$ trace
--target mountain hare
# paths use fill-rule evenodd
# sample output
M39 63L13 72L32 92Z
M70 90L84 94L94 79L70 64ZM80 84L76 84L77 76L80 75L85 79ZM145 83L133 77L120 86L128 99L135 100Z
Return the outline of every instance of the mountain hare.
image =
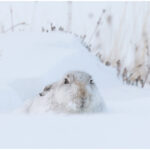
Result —
M40 113L53 111L57 112L72 113L96 112L98 112L102 111L104 106L103 101L99 93L95 83L90 75L84 72L78 71L72 71L68 73L61 79L61 80L45 87L43 91L38 96L31 100L26 103L22 111L28 113Z

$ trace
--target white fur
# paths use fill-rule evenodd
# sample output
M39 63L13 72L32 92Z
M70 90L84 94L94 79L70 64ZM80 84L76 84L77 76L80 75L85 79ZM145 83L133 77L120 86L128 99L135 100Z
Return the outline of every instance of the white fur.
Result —
M27 101L22 110L23 112L30 113L41 113L53 111L57 112L72 113L99 112L103 110L104 104L102 99L99 93L95 83L90 83L90 80L92 80L92 77L88 74L84 72L78 71L74 71L67 73L63 78L63 79L59 81L47 86L40 95L31 100ZM66 78L68 82L70 82L65 84L65 80Z

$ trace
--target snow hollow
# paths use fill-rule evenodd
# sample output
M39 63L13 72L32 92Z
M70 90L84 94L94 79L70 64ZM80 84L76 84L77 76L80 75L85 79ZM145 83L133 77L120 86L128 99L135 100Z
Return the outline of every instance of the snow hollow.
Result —
M150 140L150 98L150 87L146 86L143 89L139 87L129 86L123 83L121 79L117 78L116 73L116 69L104 66L98 59L97 57L88 52L88 51L82 44L81 39L74 36L75 35L60 32L40 33L29 33L8 33L0 35L0 118L0 148L150 148L149 138ZM21 107L25 101L37 95L43 89L45 85L60 79L64 74L71 70L80 70L91 74L106 104L107 111L99 114L81 115L48 114L40 115L24 115L11 113L15 110Z

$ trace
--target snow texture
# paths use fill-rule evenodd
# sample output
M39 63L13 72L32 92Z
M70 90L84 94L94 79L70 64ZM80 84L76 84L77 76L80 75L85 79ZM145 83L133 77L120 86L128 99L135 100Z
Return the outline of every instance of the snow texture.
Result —
M9 33L0 35L1 44L0 45L1 52L0 61L0 148L150 148L150 116L150 103L149 99L150 95L150 87L147 86L143 89L136 87L125 85L116 75L116 70L113 68L107 67L100 63L97 57L88 52L86 48L83 47L79 38L74 37L74 35L57 32L52 32L48 34L44 33L14 33L16 34ZM46 85L58 80L61 79L64 74L71 70L81 70L91 74L103 98L108 111L96 114L72 115L49 113L41 115L26 115L11 113L15 110L21 107L27 99L32 98L41 92Z

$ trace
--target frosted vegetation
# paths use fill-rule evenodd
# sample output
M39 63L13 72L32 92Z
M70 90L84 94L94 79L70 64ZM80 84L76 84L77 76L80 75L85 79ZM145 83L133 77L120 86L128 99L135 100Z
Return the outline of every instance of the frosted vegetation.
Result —
M64 30L67 32L72 32L79 35L83 37L89 50L99 57L100 61L107 65L111 65L111 66L116 68L120 77L128 84L137 85L144 87L145 83L149 83L149 31L149 19L150 6L149 2L114 2L116 3L108 2L102 3L96 2L92 3L88 2L63 2L59 3L51 2L52 3L44 2L39 2L21 3L15 2L11 3L3 2L0 6L1 11L0 18L0 33L13 32L23 31L36 32L48 32L51 30Z

